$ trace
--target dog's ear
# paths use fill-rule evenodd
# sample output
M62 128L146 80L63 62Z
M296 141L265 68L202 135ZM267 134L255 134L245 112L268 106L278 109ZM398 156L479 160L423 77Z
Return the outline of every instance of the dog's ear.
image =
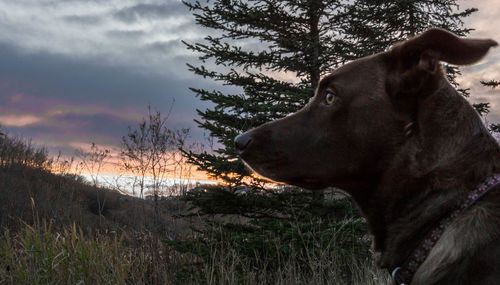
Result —
M445 62L456 65L466 65L474 63L480 60L488 51L490 47L497 46L496 42L490 39L467 39L459 38L454 34L444 30L436 28L432 28L423 33L400 44L394 47L394 52L398 54L402 60L409 64L419 62L425 66L429 65L421 62L431 59Z
M422 95L426 93L431 92L436 89L443 75L441 68L440 61L456 65L465 65L474 63L478 61L488 52L489 48L497 45L496 42L490 39L468 39L460 38L454 34L444 30L436 28L432 28L421 34L401 43L396 45L388 51L393 76L388 80L390 93L418 93Z

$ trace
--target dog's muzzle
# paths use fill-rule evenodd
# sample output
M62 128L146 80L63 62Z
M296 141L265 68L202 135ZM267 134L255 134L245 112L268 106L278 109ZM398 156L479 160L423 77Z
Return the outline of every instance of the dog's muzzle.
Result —
M246 132L235 137L234 143L235 147L240 155L246 150L252 141L252 139L251 135L247 132Z

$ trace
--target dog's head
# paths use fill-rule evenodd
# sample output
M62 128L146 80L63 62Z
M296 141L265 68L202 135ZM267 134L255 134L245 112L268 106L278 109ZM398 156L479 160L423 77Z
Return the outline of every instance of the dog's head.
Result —
M240 153L241 158L255 171L264 176L274 180L311 189L316 189L333 186L347 190L367 187L376 182L388 164L410 136L419 129L419 110L425 107L427 113L432 106L422 106L422 102L447 83L441 68L440 61L461 65L474 63L484 56L490 47L495 46L496 42L489 40L462 39L448 32L438 29L431 29L384 52L350 62L323 78L310 102L296 113L276 121L269 122L236 137L235 144Z

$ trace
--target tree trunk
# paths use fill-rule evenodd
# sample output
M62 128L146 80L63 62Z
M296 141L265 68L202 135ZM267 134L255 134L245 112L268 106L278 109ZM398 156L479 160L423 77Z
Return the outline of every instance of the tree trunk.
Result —
M320 66L319 62L320 44L319 26L319 21L321 14L321 1L313 1L314 5L311 5L309 10L310 30L310 37L312 42L311 53L310 78L311 82L311 87L315 93L315 91L319 83L320 77Z

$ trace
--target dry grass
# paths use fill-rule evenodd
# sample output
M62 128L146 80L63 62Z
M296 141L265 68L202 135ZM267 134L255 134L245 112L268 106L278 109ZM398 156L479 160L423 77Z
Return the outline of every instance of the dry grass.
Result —
M130 242L124 233L108 232L91 234L85 233L74 225L59 231L54 231L49 221L31 226L26 224L22 231L15 233L5 230L0 243L0 284L172 284L171 276L177 259L169 255L170 251L165 246L161 246L157 253L152 251L152 235L136 236L134 244Z
M176 272L176 282L184 284L305 284L375 284L392 284L387 272L377 269L371 256L359 256L359 250L353 249L346 249L344 245L337 244L343 239L333 233L329 241L323 240L326 236L317 235L312 237L313 241L305 241L298 244L317 244L319 247L309 247L293 246L293 243L270 237L266 245L269 253L262 255L262 251L255 250L253 256L244 250L256 246L249 241L234 239L227 236L222 227L211 232L218 237L204 236L204 241L202 246L197 242L198 247L189 251L198 253L185 260L187 266L181 271ZM342 231L338 231L337 235L342 235Z
M347 271L356 273L348 277L342 268L347 263L342 257L329 249L307 256L309 270L304 270L303 257L292 254L285 259L262 259L259 265L252 264L228 243L213 243L209 248L210 261L199 265L199 274L193 274L181 281L178 277L184 265L191 264L196 257L176 252L161 243L156 253L153 244L153 234L136 234L133 238L124 232L120 233L107 231L93 234L85 233L74 225L55 232L49 222L43 221L32 226L25 224L23 230L14 234L6 229L0 242L0 284L284 284L390 284L387 274L376 269L370 259L360 260L354 258L347 262L351 268ZM274 246L281 246L278 239Z
M166 241L187 239L192 232L190 226L205 226L201 219L194 217L174 220L173 215L187 212L187 204L175 199L160 201L161 224L155 235L152 229L152 201L138 199L107 190L99 191L106 194L107 201L103 225L99 227L98 217L92 206L95 201L96 189L72 177L61 177L42 170L25 168L21 169L0 170L0 226L3 232L0 242L0 284L387 284L387 273L377 270L369 256L357 258L353 252L335 250L338 240L343 238L344 232L331 233L331 241L315 240L311 242L327 246L303 252L275 237L266 237L265 246L279 248L290 246L288 254L259 255L252 259L235 246L235 242L244 247L245 242L226 236L222 239L206 239L205 254L208 258L173 250ZM310 233L299 233L304 240L311 238Z

